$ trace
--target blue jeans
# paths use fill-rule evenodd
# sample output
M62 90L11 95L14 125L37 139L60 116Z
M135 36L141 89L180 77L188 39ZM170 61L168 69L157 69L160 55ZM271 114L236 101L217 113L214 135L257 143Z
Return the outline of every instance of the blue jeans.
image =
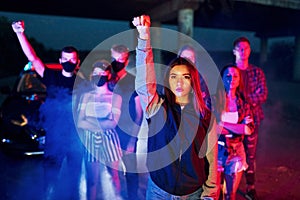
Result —
M149 177L147 189L146 195L146 199L149 200L200 200L201 195L203 191L203 189L201 188L194 192L190 194L182 196L179 196L173 195L165 191L160 188L152 181L150 177Z

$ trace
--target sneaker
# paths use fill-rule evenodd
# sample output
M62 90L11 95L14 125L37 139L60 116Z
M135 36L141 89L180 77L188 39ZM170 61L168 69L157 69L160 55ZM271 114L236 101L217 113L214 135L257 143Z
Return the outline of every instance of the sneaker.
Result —
M255 189L252 189L248 191L245 196L248 200L258 200L258 197Z

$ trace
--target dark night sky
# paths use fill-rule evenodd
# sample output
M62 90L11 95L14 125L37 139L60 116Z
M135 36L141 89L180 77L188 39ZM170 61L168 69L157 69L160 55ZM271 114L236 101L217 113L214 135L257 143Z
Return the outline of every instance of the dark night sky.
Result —
M11 22L22 18L25 22L27 35L36 39L48 48L59 49L66 44L71 44L82 50L90 50L92 49L105 39L123 31L130 30L129 22L121 21L112 21L95 19L67 17L27 14L22 13L0 12L0 16L6 16ZM200 28L194 28L194 39L200 43L206 50L219 50L226 51L232 48L232 42L235 38L243 35L248 37L251 41L253 51L259 51L259 39L254 36L255 32L244 32L227 30ZM176 26L163 25L162 27L177 30ZM64 36L68 35L68 37Z

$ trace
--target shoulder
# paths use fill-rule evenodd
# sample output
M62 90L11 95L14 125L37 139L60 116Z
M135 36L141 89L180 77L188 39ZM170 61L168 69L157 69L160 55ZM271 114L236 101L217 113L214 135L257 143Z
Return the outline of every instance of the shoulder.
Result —
M118 81L115 87L114 92L121 94L122 96L125 95L124 92L126 95L131 94L135 95L135 77L132 75L128 74Z
M82 78L82 77L75 74L72 76L75 80L75 84L79 87L88 88L86 87L91 88L93 87L91 87L91 83L88 79Z
M113 93L112 96L112 100L114 101L118 101L116 102L122 101L122 96L116 93Z
M56 70L50 69L47 67L45 67L44 72L44 77L54 76L58 74L61 74L61 70Z
M130 73L127 72L126 77L125 75L124 80L131 82L134 82L135 80L135 76Z
M94 92L93 91L89 91L84 93L83 92L82 97L83 101L87 101L91 99L94 95Z
M237 98L238 109L241 110L245 111L243 112L248 112L249 108L250 110L250 105L249 103L244 96L243 93L238 93Z
M249 66L249 70L254 71L257 73L264 74L264 71L262 70L263 69L255 65L251 64Z

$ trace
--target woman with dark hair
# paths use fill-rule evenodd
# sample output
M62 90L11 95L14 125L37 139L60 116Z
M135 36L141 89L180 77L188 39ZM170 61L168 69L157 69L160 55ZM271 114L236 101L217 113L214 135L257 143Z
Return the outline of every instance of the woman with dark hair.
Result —
M190 61L195 64L196 62L196 52L195 48L191 45L190 44L186 44L182 46L179 50L177 54L180 57L188 59Z
M246 170L248 166L246 162L246 157L243 142L244 135L249 135L252 133L254 126L252 114L249 104L245 100L243 93L243 85L240 70L234 65L230 64L222 68L221 73L222 81L219 82L216 95L213 98L214 104L213 111L217 119L218 124L221 128L219 133L220 135L218 143L219 148L218 155L218 171L220 179L225 179L226 187L226 191L221 191L220 199L223 199L223 194L225 194L225 199L236 200L236 193L244 170ZM223 180L221 180L222 184Z
M164 84L162 93L158 93L154 68L152 49L150 45L150 17L144 15L133 19L133 25L136 26L139 33L138 44L136 51L136 59L137 63L136 76L136 89L140 97L143 110L148 121L149 127L147 166L150 175L146 195L146 199L185 199L216 198L217 190L216 178L217 172L217 145L209 138L214 134L213 127L209 133L210 124L214 122L211 118L210 110L206 106L202 97L198 72L194 64L183 58L179 57L174 59L169 65L165 75Z
M105 164L117 169L122 164L122 153L119 138L115 128L118 122L120 116L122 99L120 95L114 94L107 85L111 78L111 67L110 62L103 60L94 63L92 71L90 75L90 79L92 90L83 94L79 107L77 126L83 133L82 142L86 148L85 155L85 160L87 172L87 191L89 200L97 199L97 190L102 187L97 186L100 182L100 173L107 169L103 166ZM118 179L114 173L113 181L117 181ZM118 193L121 188L115 188ZM110 182L106 182L105 185L110 184Z
M170 100L171 105L172 104L178 103L182 106L188 103L192 97L195 109L202 117L209 113L205 104L202 97L198 72L194 65L184 58L179 57L172 60L169 64L164 77L169 77L168 79L166 78L164 80L165 91L166 99ZM185 74L183 73L184 77L184 81L190 82L189 87L186 91L184 89L176 88L176 84L178 79L174 71L184 71L188 72ZM178 66L183 66L184 70L179 69L177 70ZM189 92L189 94L185 94L185 92Z

